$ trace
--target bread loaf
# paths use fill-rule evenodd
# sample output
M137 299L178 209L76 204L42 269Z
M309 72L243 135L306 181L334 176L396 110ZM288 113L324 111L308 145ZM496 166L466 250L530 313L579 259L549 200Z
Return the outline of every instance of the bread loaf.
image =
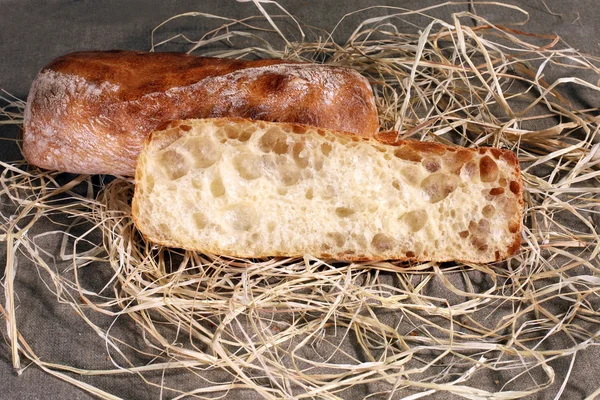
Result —
M512 152L493 148L468 149L424 142L402 141L394 143L393 135L380 135L377 140L354 137L334 131L284 123L274 123L237 119L206 119L174 122L165 130L153 133L141 154L137 168L133 215L137 228L151 241L169 246L238 257L297 256L309 255L342 260L380 260L384 259L485 262L501 260L516 252L520 244L522 206L522 184L517 158Z
M78 52L58 58L43 69L32 84L25 111L23 145L24 156L30 163L43 168L79 173L133 175L138 154L148 133L178 119L229 116L304 124L339 130L367 137L378 131L378 121L372 89L366 79L353 70L338 67L274 60L245 61L199 57L178 53L148 53L111 51L107 52Z

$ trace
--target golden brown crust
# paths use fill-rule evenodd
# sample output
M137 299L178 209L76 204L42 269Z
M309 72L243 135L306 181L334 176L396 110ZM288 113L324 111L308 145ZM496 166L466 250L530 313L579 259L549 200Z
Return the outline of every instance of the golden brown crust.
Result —
M96 85L100 85L105 82L117 83L122 85L118 91L117 95L120 100L127 101L135 100L150 93L163 92L174 87L189 86L205 78L226 75L249 66L258 67L285 63L290 64L299 64L293 62L275 59L259 60L251 62L231 59L201 57L193 56L183 53L164 52L160 53L134 52L130 51L113 50L103 51L75 52L59 57L46 66L43 70L51 70L82 77L87 81Z
M342 253L334 254L327 253L315 254L303 254L299 253L293 254L275 254L263 255L238 252L239 253L231 252L225 253L222 249L196 248L186 248L183 250L214 254L227 257L236 258L241 258L264 259L273 257L296 258L301 258L308 255L322 259L349 262L389 261L410 262L428 262L432 260L422 259L424 258L399 256L392 259L384 257L378 257L354 256ZM453 258L441 259L435 261L436 263L443 262L485 263L490 262L498 262L504 260L510 256L515 254L520 247L520 236L517 237L514 244L503 254L499 253L481 260L461 260ZM147 241L162 246L174 248L180 248L177 244L155 237L151 237L142 231L138 230L141 236ZM138 218L135 213L132 216L136 227Z
M510 165L517 169L519 172L516 176L516 181L511 181L509 184L509 188L512 193L516 195L518 203L518 214L514 220L517 221L518 225L515 229L516 232L513 244L508 250L505 258L514 255L519 251L521 244L521 234L523 227L524 200L523 191L523 184L518 158L516 154L508 150L503 150L500 156L500 158L506 161Z
M80 173L101 173L133 176L137 156L146 137L169 121L188 118L235 117L304 124L347 132L358 136L371 137L378 129L378 120L372 91L366 79L351 69L278 60L245 61L199 57L178 53L150 53L111 51L107 52L79 52L60 57L43 69L34 82L28 98L24 126L24 154L29 163L45 168Z

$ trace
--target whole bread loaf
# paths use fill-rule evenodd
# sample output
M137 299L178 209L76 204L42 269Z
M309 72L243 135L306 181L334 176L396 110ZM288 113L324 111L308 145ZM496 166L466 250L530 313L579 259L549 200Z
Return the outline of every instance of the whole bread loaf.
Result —
M151 241L169 246L239 257L296 256L308 255L343 260L379 260L384 259L485 262L501 260L515 253L519 247L523 203L521 178L517 158L511 151L489 148L469 149L426 142L408 141L395 142L394 134L379 134L376 139L361 138L334 131L290 124L234 119L205 119L174 122L166 130L154 132L141 153L136 173L136 185L133 203L133 216L138 229Z
M378 121L373 94L368 81L355 71L344 68L279 60L246 61L199 57L178 53L151 53L110 51L72 53L56 59L43 69L32 84L25 111L23 145L24 155L28 162L43 168L79 173L127 175L134 175L137 157L147 136L172 120L223 116L298 123L339 130L365 137L372 136L378 129Z

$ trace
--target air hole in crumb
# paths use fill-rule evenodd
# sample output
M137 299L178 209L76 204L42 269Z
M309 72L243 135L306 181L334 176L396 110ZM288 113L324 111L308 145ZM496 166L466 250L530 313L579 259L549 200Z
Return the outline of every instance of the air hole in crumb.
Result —
M476 248L481 251L487 250L486 240L490 232L490 222L486 219L481 219L476 223L472 220L469 224L469 229L472 234L471 241L472 245ZM481 249L485 248L485 250Z
M228 125L224 127L225 135L230 139L238 139L239 129L234 127L230 125Z
M285 196L288 192L288 190L286 188L278 187L277 191L279 195Z
M180 125L180 129L184 131L189 131L193 128L191 126L187 125Z
M512 221L514 222L509 223L509 232L512 233L516 233L518 231L519 227L519 223Z
M239 134L238 139L240 142L244 142L248 141L256 130L257 129L253 127L249 127L245 129Z
M401 190L401 187L398 181L397 180L393 180L392 185L396 190Z
M284 185L289 186L296 184L300 178L300 172L295 165L291 164L284 164L279 167L280 179Z
M419 186L421 182L422 170L421 166L413 165L405 165L400 169L400 173L404 181L410 185L415 186Z
M499 185L502 186L506 186L508 182L507 181L505 178L500 178L499 181Z
M307 190L305 194L305 198L310 200L311 199L312 199L314 195L313 193L313 189L311 188L307 189Z
M249 206L239 205L235 206L225 213L224 219L236 230L241 231L249 231L256 222L256 216L253 209Z
M355 213L355 210L351 208L343 207L339 207L335 209L335 212L338 217L344 218L349 216Z
M466 178L470 179L476 175L478 168L476 162L474 160L467 162L463 167L464 175L465 173Z
M479 164L480 170L480 178L482 182L493 182L498 179L499 171L498 167L495 161L490 157L486 155L482 157Z
M167 149L158 156L158 162L162 167L165 174L170 180L176 180L184 176L188 173L190 166L188 162L184 156L180 154L174 149Z
M325 199L330 199L334 197L335 195L335 190L332 185L327 185L324 190L322 196Z
M426 177L420 185L427 196L430 203L436 203L443 200L458 187L459 178L454 175L450 175L442 173L436 173Z
M287 143L287 139L286 135L277 128L271 128L259 139L259 147L262 151L267 152L273 151L278 154L282 154L287 153L289 147Z
M395 246L396 242L393 238L387 235L382 233L378 233L372 238L371 245L378 251L384 252L392 250Z
M459 236L464 239L468 237L469 236L469 232L465 230L466 231L463 231L459 232Z
M225 193L225 188L222 181L220 177L217 177L211 182L210 187L211 192L214 197L219 197L224 195Z
M519 191L520 185L515 181L511 181L509 187L511 192L516 195L517 193L518 195Z
M300 142L294 144L292 152L294 160L300 168L307 168L309 161L309 152L305 148L304 143Z
M275 153L280 155L285 154L288 152L290 146L286 143L285 139L278 141L273 148L273 150Z
M195 136L190 138L184 143L184 147L194 161L194 166L197 168L208 168L217 162L221 154L219 150L219 147L211 138Z
M323 143L321 146L321 152L326 156L328 156L332 150L332 148L331 144L327 143Z
M406 257L411 258L415 258L416 256L417 255L413 252L411 251L407 251L409 252L406 252Z
M367 242L366 237L362 234L357 234L353 233L352 235L351 233L351 238L353 239L357 246L361 248L365 248L367 244Z
M407 213L402 217L404 221L408 226L411 232L416 232L420 230L424 227L427 222L428 218L428 213L424 210L415 210Z
M437 172L441 167L441 166L439 162L440 161L428 159L430 160L424 160L423 163L427 171L432 172Z
M194 189L202 190L203 188L203 183L201 179L195 177L191 179L191 184Z
M269 232L273 232L274 231L276 227L276 223L272 221L270 221L269 223L268 221L267 228Z
M260 163L257 157L249 153L243 153L235 157L233 161L234 166L237 171L241 177L245 179L250 180L256 179L261 176L261 168Z
M292 128L293 133L298 134L302 134L306 133L307 129L307 127L300 125L293 125Z
M444 170L458 175L463 165L473 159L475 156L473 152L468 150L461 149L450 148L448 153L446 155L442 160L444 165Z
M492 205L487 204L482 210L483 217L490 218L494 215L495 211L495 207Z
M328 239L329 239L338 247L342 247L345 243L346 240L344 235L338 232L329 232L327 235Z
M469 231L479 236L481 236L489 234L490 230L490 224L488 220L484 218L481 218L477 223L474 221L470 221L469 226Z
M495 196L500 195L504 193L504 188L502 187L494 187L496 188L492 188L489 193L490 195Z
M487 246L485 242L485 238L477 236L473 236L470 241L473 246L478 250L479 250L483 247L486 247L487 250Z
M195 226L199 229L204 229L208 223L208 219L204 213L200 212L195 212L192 216Z

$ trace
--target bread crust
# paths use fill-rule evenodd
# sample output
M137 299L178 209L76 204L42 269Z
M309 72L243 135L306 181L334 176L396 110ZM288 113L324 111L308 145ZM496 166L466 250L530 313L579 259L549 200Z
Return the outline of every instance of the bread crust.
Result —
M449 257L435 259L436 262L457 261L471 263L497 262L505 259L517 253L520 247L521 239L523 207L523 182L520 174L518 158L512 151L494 148L485 147L473 149L446 145L438 143L409 140L397 140L397 132L385 132L370 138L354 138L355 140L367 142L373 145L382 145L396 147L404 155L410 157L413 151L417 155L433 154L454 157L462 167L477 154L492 156L496 160L502 159L514 172L511 177L510 189L517 201L517 207L514 215L509 221L514 224L512 235L512 243L503 251L484 253L476 259L465 259ZM137 189L132 204L132 217L142 236L148 241L161 245L171 247L180 247L181 244L164 237L146 226L138 208L138 194ZM188 250L217 254L235 258L294 257L302 257L307 255L301 252L293 253L254 254L246 252L242 249L224 252L221 248L208 246L204 243L201 247L184 247ZM157 141L163 139L167 142L175 142L182 134L180 126L189 124L189 121L174 121L168 125L164 131L158 132L156 136L150 135L146 141L146 146L159 146ZM329 252L321 252L309 255L319 258L353 262L389 260L391 257L383 257L346 254L333 250ZM271 124L239 118L221 118L211 120L216 124L238 124L242 125L251 123L261 128L267 128ZM301 135L312 129L304 125L287 123L278 125L295 134ZM408 257L402 253L391 259L401 261L425 262L432 260L422 257ZM146 173L144 169L145 158L141 157L137 167L136 178L142 181ZM316 129L316 134L346 136L346 133Z
M214 117L237 117L304 124L342 131L362 137L371 137L378 129L378 119L372 90L367 80L355 71L345 68L272 59L251 61L198 57L180 53L148 53L123 51L73 53L58 58L42 69L32 85L25 110L23 152L28 162L39 167L77 173L108 174L130 176L134 174L137 157L144 141L153 130L159 129L171 120Z

